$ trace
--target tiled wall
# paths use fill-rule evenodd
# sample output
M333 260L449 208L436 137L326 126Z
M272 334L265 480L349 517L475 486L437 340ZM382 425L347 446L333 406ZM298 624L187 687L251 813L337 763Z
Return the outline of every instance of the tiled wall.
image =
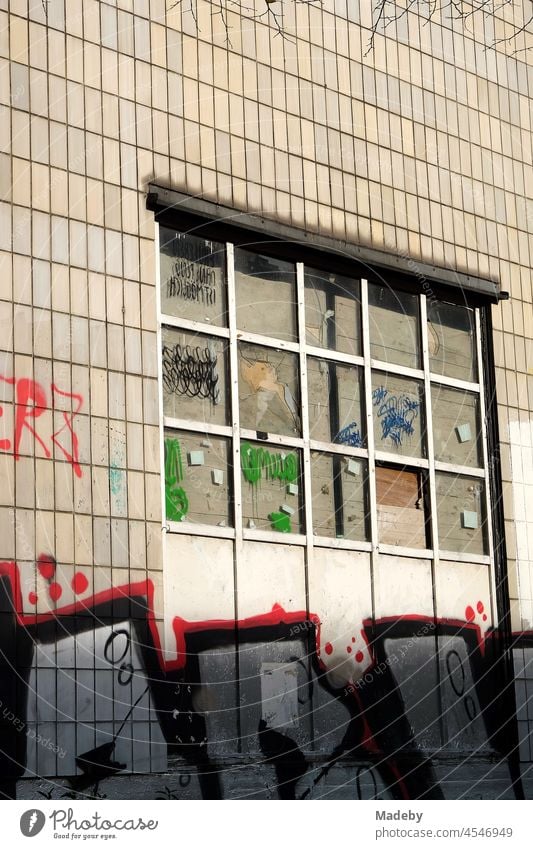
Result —
M0 559L31 563L41 551L53 553L59 564L85 566L105 585L111 573L121 583L161 569L154 224L144 202L148 181L358 244L369 245L456 270L497 278L512 297L493 310L509 568L515 630L533 627L529 581L524 579L524 535L515 535L515 518L523 529L533 508L530 489L518 468L531 466L530 413L533 403L531 252L530 222L533 212L532 114L533 72L527 53L501 43L494 51L485 46L506 33L504 21L472 20L473 35L450 18L426 23L410 13L377 38L368 53L370 3L348 0L283 5L285 36L278 35L265 16L253 21L228 10L225 22L205 0L197 0L196 16L170 0L0 0L0 299L1 377L38 381L48 399L34 426L55 462L49 462L42 444L33 453L28 427L22 432L19 460L1 448ZM57 428L51 409L51 384L84 399L75 420L81 476L50 438ZM14 439L13 384L2 381L1 439Z

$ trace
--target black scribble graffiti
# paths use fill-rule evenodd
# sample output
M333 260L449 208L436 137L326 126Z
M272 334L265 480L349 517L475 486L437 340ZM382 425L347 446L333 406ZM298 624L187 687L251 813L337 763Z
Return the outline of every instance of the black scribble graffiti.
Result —
M163 381L166 391L170 394L176 394L205 399L210 399L214 404L218 404L220 396L219 379L217 372L217 355L207 347L203 348L199 346L193 348L177 344L173 347L163 346Z

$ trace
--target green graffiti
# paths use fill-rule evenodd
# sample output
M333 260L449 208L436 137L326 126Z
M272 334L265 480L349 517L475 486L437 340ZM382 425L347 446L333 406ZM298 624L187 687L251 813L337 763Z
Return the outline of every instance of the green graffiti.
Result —
M287 514L280 512L273 512L268 515L268 518L271 522L271 526L273 530L280 531L284 533L290 533L292 530L290 518Z
M266 479L276 479L288 482L295 482L298 477L298 456L292 453L285 455L268 451L261 447L255 447L244 441L241 445L241 466L244 477L248 482L253 484L259 481L264 470Z
M189 504L187 496L184 489L178 485L183 479L183 467L181 451L181 447L178 439L172 438L167 438L164 443L165 455L165 490L166 516L169 521L181 521L187 513L189 508Z

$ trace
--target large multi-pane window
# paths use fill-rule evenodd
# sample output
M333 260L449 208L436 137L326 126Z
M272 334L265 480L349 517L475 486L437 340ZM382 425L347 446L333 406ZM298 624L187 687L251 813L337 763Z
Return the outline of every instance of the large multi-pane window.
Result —
M480 349L480 321L477 309L393 288L378 277L351 277L298 262L160 226L160 284L161 356L166 520L168 531L367 550L416 552L420 555L485 561L490 553L488 478Z

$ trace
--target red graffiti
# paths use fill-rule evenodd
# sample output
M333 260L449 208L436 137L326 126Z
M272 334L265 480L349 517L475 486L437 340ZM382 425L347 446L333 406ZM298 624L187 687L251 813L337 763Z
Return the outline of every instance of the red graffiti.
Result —
M83 403L82 395L62 391L53 383L50 387L50 404L45 390L39 383L28 378L8 378L0 375L0 380L14 386L15 400L15 415L13 439L4 438L0 440L0 452L8 452L12 450L16 461L20 456L21 442L26 430L39 445L47 458L52 456L51 449L55 446L72 465L75 473L79 477L83 476L79 462L79 442L73 426L74 417L79 413ZM60 428L49 434L38 433L37 419L48 409L61 412L65 423ZM61 399L72 399L76 405L71 412L60 409ZM66 444L58 439L62 434L68 438ZM3 416L3 409L0 404L0 417Z

